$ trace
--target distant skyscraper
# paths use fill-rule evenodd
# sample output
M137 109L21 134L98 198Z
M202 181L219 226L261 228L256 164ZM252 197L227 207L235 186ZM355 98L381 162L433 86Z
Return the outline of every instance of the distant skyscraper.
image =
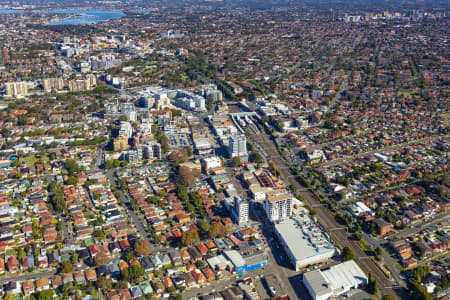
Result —
M59 90L63 89L64 85L64 82L62 78L47 78L42 80L42 84L45 91L54 89Z
M10 61L8 48L4 47L3 50L3 60L6 64L7 63Z
M6 88L6 95L9 96L13 97L18 96L24 96L28 95L28 83L26 82L14 82L10 83L7 83L5 84Z

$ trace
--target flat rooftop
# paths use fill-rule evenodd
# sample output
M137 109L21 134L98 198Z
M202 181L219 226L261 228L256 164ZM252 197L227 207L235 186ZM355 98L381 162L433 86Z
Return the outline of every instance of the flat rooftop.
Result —
M329 295L330 293L336 296L348 291L351 287L358 286L367 282L367 277L354 260L350 260L323 270L314 270L304 274L304 281L307 281L317 296Z
M329 241L327 237L319 228L309 216L305 214L300 214L298 215L294 215L280 223L275 225L276 229L293 255L295 256L296 260L306 259L326 252L335 251L333 244Z
M274 202L282 201L291 198L293 198L290 194L286 189L274 189L276 190L271 190L266 193L268 201L273 203Z

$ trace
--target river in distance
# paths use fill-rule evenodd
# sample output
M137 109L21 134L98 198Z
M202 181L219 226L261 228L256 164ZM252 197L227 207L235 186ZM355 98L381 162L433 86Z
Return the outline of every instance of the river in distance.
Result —
M74 25L94 23L106 21L123 17L125 14L121 11L112 11L90 10L57 10L53 11L48 11L45 13L54 14L72 14L76 16L70 17L60 20L52 22L51 25Z

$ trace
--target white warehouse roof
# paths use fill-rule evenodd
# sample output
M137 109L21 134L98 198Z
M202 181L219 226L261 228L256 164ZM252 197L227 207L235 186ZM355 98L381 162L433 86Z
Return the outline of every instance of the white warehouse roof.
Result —
M366 284L368 280L366 276L354 260L350 260L323 270L315 270L304 274L304 281L313 291L317 300L326 295L331 296L337 296L345 293L351 289Z
M282 238L292 254L294 255L296 260L300 260L310 258L321 254L335 251L335 248L329 240L309 216L305 214L294 215L286 219L281 223L275 224L275 227L278 233Z

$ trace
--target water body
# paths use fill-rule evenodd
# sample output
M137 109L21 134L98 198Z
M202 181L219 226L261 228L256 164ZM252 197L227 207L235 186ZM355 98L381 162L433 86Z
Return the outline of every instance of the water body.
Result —
M150 10L137 10L135 11L131 11L131 13L142 14L146 14L150 13Z
M71 17L61 20L52 22L51 25L75 25L95 23L100 22L121 18L126 15L121 11L112 11L90 10L55 10L51 11L44 12L50 14L73 14L78 16Z
M0 15L9 14L17 14L20 12L16 10L10 10L8 9L4 10L0 9Z

